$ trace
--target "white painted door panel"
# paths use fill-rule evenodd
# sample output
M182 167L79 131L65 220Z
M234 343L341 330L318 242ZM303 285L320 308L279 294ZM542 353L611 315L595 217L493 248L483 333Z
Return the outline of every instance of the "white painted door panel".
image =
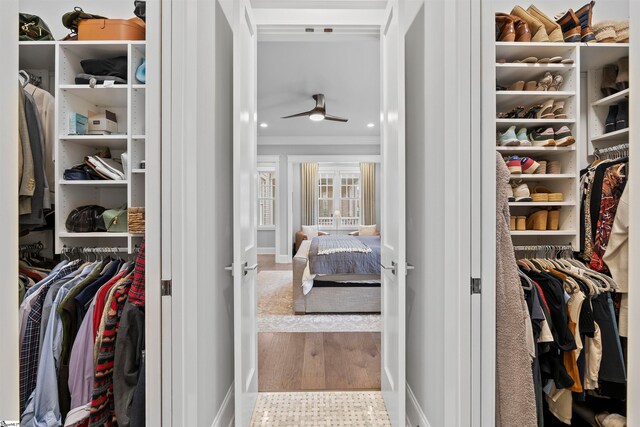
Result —
M233 263L234 285L235 397L235 426L240 427L248 426L252 415L257 395L257 317L256 312L257 242L257 195L256 191L257 145L256 109L257 103L256 53L257 49L257 35L248 0L239 0L234 3L234 94L234 150L233 154L234 178L234 259Z
M397 427L405 424L405 313L406 309L405 288L406 263L405 256L405 206L404 147L404 56L403 39L400 34L398 1L391 1L387 11L387 16L382 31L382 167L381 194L383 203L381 207L382 263L382 316L383 320L382 337L382 391L392 425Z

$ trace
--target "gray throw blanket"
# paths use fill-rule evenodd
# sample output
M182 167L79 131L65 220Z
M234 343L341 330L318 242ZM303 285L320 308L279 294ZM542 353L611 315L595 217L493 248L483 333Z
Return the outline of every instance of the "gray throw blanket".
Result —
M349 244L353 247L361 245L370 250L368 251L342 252L334 252L323 255L319 255L319 251L321 243L324 239L330 239L337 236L324 236L312 238L309 251L309 269L311 274L357 274L370 275L374 274L379 275L381 270L380 243L380 236L360 236L356 237L348 236L343 236L358 242ZM327 241L327 247L332 246L331 242Z
M373 250L359 240L352 236L336 235L338 236L328 235L318 240L318 255L327 255L337 253L348 253L355 252L368 253Z

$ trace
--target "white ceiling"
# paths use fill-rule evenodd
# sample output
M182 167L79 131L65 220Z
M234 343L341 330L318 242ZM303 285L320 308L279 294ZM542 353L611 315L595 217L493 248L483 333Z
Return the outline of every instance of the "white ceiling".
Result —
M378 136L380 111L380 52L379 39L364 40L265 42L258 42L258 123L268 123L268 128L258 128L258 136ZM280 117L310 110L316 105L311 96L317 93L325 94L328 114L349 118L347 123L326 121L314 122L306 117L284 119ZM367 123L375 123L374 128L368 128Z
M255 8L275 8L298 9L385 9L388 0L251 0L251 5Z

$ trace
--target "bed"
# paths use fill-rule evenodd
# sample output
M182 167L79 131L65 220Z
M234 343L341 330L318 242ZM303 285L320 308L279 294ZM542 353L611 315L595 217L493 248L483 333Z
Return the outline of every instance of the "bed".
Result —
M293 260L293 288L294 310L296 314L317 313L377 313L381 312L380 236L324 236L320 239L316 238L303 241Z

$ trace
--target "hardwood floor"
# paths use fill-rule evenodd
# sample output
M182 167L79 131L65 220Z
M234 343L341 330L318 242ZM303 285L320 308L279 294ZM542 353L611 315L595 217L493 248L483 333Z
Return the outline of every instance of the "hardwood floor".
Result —
M292 263L284 264L275 262L275 255L261 254L263 255L258 255L258 271L287 271L292 270Z
M313 333L281 333L260 333L258 338L259 344L258 358L259 366L259 392L330 390L380 390L381 363L380 358L380 333L369 332Z

